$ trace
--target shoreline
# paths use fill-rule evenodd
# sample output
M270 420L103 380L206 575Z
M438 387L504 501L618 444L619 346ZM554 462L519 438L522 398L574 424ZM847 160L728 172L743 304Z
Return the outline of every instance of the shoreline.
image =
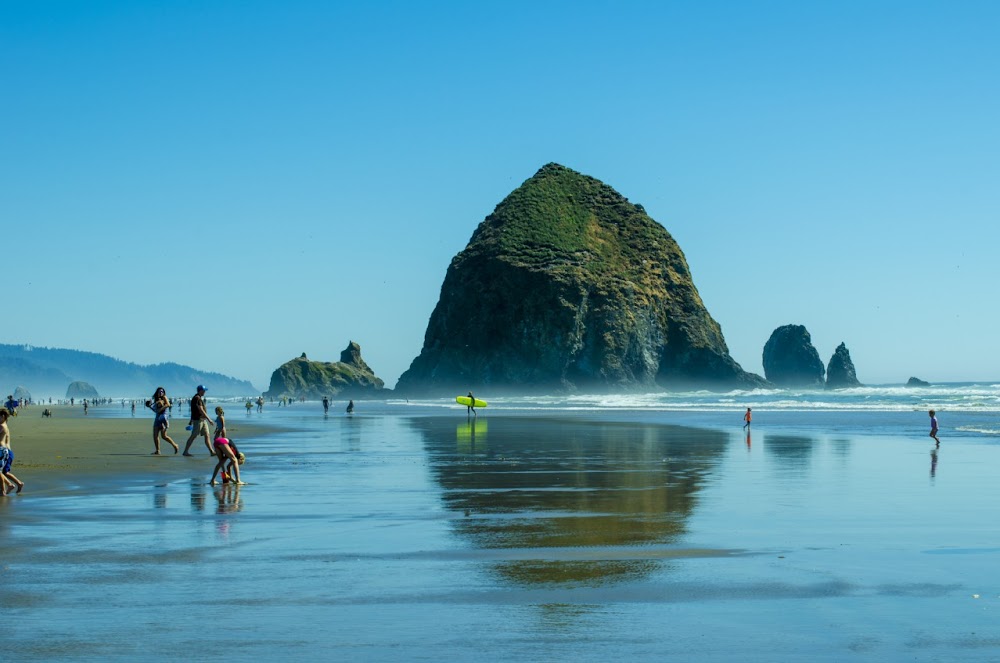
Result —
M161 441L161 456L152 455L152 415L145 411L132 418L102 417L99 413L105 407L118 407L113 405L92 407L89 415L84 415L80 406L35 404L8 420L15 460L11 471L26 484L20 495L11 495L6 498L106 491L131 483L166 482L204 475L206 483L214 466L200 438L192 444L192 457L175 454L169 444ZM249 441L281 429L275 425L235 419L228 427L237 441ZM186 421L183 417L172 418L168 433L182 449L189 433L184 429ZM42 412L47 408L53 412L52 418L43 417Z

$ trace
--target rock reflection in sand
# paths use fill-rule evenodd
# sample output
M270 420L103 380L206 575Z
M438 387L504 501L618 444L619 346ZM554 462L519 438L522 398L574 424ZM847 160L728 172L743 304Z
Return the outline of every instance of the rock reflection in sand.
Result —
M478 549L533 549L533 559L516 558L497 562L492 567L506 579L524 584L551 583L599 584L640 578L661 568L662 562L637 547L676 545L695 504L699 488L716 465L728 442L727 436L717 432L658 425L631 425L539 419L511 419L477 420L455 424L454 419L422 418L411 423L423 436L433 475L442 488L445 507L464 516L454 521L454 529ZM579 548L587 549L586 559L580 559Z

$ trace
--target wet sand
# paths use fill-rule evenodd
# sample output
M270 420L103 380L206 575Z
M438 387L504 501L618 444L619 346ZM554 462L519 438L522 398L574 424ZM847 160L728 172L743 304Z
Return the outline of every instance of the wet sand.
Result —
M358 404L361 415L323 417L317 408L285 408L242 420L277 424L268 435L247 439L246 486L206 487L209 460L148 457L148 417L140 434L111 461L138 477L114 491L30 493L0 502L0 602L4 611L4 654L15 660L207 660L239 655L307 661L326 656L346 661L615 660L799 661L1000 660L999 591L995 571L1000 545L993 505L1000 502L1000 488L993 477L1000 447L980 439L946 440L933 457L924 438L765 428L747 438L738 428L697 429L656 422L605 421L574 417L488 416L469 422L463 413L413 417L387 405ZM840 420L830 419L821 428L832 431Z
M9 420L15 462L12 472L26 483L22 494L51 494L68 491L85 493L112 490L123 484L168 481L203 473L210 459L202 439L195 440L191 448L192 458L176 454L168 443L161 441L161 455L153 456L152 412L138 404L135 418L129 417L130 409L115 404L91 407L87 416L80 406L33 405ZM247 422L237 418L231 422L226 418L230 434L237 440L245 436L266 434L270 429L256 421ZM168 433L182 451L190 432L185 430L187 417L171 418ZM42 413L47 408L54 412L51 418L42 417Z

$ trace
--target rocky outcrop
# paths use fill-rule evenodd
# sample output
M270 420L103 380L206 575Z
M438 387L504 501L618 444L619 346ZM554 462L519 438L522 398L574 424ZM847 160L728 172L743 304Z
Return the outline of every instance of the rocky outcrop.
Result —
M358 344L352 341L341 354L341 361L334 363L310 361L304 352L299 358L290 360L274 371L271 377L270 387L265 395L272 398L284 397L314 399L337 396L353 398L378 397L384 394L384 382L377 377L361 357L361 350Z
M786 325L775 329L763 349L763 365L766 379L778 387L789 387L823 388L825 370L818 353L811 341L811 336L803 325Z
M856 375L856 371L845 343L842 342L836 349L828 364L826 374L826 389L838 389L856 387L862 386Z
M928 387L932 384L915 377L910 377L905 386L910 387Z
M21 403L30 402L32 398L30 391L26 387L22 386L17 386L13 393L13 398Z
M728 388L763 385L761 377L746 372L731 358L718 323L708 313L693 282L684 254L669 233L643 210L600 181L556 164L548 164L504 199L478 227L466 248L452 260L425 334L423 348L396 385L396 392L425 394L487 389L491 391L619 391L693 387Z
M95 387L88 383L83 381L75 381L69 384L66 393L66 398L85 399L93 399L101 397Z

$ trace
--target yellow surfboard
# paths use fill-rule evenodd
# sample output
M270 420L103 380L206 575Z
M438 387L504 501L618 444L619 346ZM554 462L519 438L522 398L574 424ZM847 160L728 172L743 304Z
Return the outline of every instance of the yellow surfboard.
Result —
M468 407L472 403L471 399L467 396L456 396L456 402L461 405ZM483 408L487 407L487 402L483 401L479 399L475 399L473 407L478 408Z

